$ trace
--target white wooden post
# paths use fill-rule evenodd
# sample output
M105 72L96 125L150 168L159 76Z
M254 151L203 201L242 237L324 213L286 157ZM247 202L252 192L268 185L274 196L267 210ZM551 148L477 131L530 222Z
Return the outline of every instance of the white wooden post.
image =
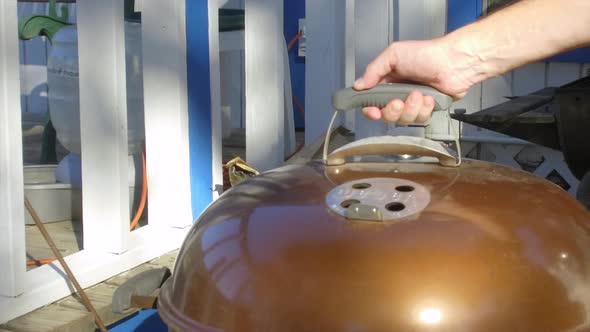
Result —
M345 20L344 27L345 31L344 52L344 66L345 86L348 87L353 85L357 75L356 70L356 53L355 49L356 45L356 35L355 0L346 0L345 5ZM344 117L344 126L351 131L355 131L355 120L356 116L355 112L347 112Z
M229 124L231 128L241 128L243 123L242 119L243 115L243 88L244 68L242 62L243 59L244 35L242 30L241 35L234 32L227 32L221 33L220 40L220 60L221 82L221 103L223 107L229 107L231 111L231 119ZM242 38L233 43L241 49L235 50L223 50L225 42L231 38L224 38L227 34L241 36Z
M547 80L546 84L550 87L558 87L572 82L580 78L581 65L576 63L567 63L553 62L548 64L547 69Z
M230 31L221 33L219 38L220 42L219 46L220 50L221 93L222 107L231 107L231 124L230 128L244 128L244 97L245 93L244 86L245 71L244 66L244 30ZM233 9L244 9L244 0L221 0L219 4L220 8Z
M82 163L84 249L89 250L97 250L121 253L127 250L129 227L128 149L124 25L124 13L123 2L118 0L79 0L77 16L78 24L80 108Z
M0 265L2 269L0 276L0 296L16 296L24 291L24 278L26 271L25 261L24 204L24 193L21 114L19 79L19 53L17 27L17 0L2 0L0 4Z
M545 83L546 63L534 63L514 70L513 74L514 74L512 86L512 94L515 96L524 96L535 91L541 90L546 87Z
M392 4L392 0L365 0L356 2L355 15L356 44L355 46L356 70L357 76L362 75L370 62L388 46L394 32L391 28L391 21L393 18L394 10ZM366 119L360 111L356 112L355 125L355 133L357 139L386 134L388 129L388 125L382 121L374 121Z
M209 61L210 71L211 111L212 155L212 181L211 186L214 200L221 194L221 189L223 185L222 152L222 132L221 87L220 52L219 23L219 0L209 0L209 4L208 8L209 14Z
M397 20L397 39L402 40L425 40L435 38L444 35L446 31L447 14L447 0L419 0L417 1L399 1L396 14ZM416 128L396 128L399 133L420 136L425 136L431 139L450 140L454 139L456 135L455 131L449 132L449 124L450 118L447 111L433 113L432 118L429 122L426 128L414 127Z
M169 1L143 0L142 25L144 100L148 188L148 221L150 225L164 225L181 227L192 223L190 183L187 98L185 1Z
M284 160L284 67L282 45L284 41L283 30L283 1L269 0L245 0L245 48L246 132L246 159L253 167L262 171L276 167L282 164Z
M285 139L284 146L285 150L283 156L287 157L294 153L297 148L295 133L295 123L292 96L292 88L287 44L284 40L282 49L283 53L284 69L284 94L283 92L284 100L284 135Z
M334 92L344 87L344 71L345 1L339 0L306 0L306 69L305 108L306 112L305 121L305 143L309 144L325 133L333 113L331 97Z

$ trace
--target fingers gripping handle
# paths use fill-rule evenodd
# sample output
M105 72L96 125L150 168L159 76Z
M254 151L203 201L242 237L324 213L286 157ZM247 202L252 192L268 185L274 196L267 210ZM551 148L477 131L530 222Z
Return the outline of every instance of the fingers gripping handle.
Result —
M435 104L434 111L437 111L449 109L453 102L453 98L433 88L421 85L394 83L387 83L385 84L380 84L371 89L358 91L351 88L346 88L338 91L333 95L332 100L333 107L339 111L346 111L361 107L374 106L381 108L385 106L391 101L395 99L405 100L412 91L419 91L423 94L433 97Z

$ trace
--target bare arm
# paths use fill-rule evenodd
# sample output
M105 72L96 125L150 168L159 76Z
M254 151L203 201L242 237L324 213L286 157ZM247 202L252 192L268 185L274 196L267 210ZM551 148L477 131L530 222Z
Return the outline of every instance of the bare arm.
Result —
M481 20L457 30L442 38L441 41L454 56L473 66L473 80L477 82L506 73L511 70L565 51L585 46L590 45L590 0L524 0L514 4Z
M470 87L480 82L522 66L568 50L590 45L590 0L522 0L489 16L459 29L443 37L427 41L405 41L393 43L368 66L366 72L355 84L356 89L369 89L380 82L392 82L409 81L429 85L457 98L463 97ZM424 96L418 92L414 92L404 101L395 99L383 109L369 108L364 109L366 117L405 124L413 122L424 122L429 118L433 107L432 98Z

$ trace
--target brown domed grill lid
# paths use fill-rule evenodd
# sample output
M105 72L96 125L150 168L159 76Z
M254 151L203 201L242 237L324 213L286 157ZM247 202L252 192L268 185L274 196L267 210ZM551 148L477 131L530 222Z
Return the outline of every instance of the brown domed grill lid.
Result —
M347 163L329 166L317 161L302 165L288 166L260 174L227 191L203 213L183 243L173 275L162 288L159 301L160 314L173 330L194 331L531 331L589 331L590 295L590 235L588 212L561 189L545 180L524 172L485 162L466 160L458 167L448 167L436 162L390 163ZM379 208L381 219L350 214L354 207ZM345 200L356 200L346 207Z

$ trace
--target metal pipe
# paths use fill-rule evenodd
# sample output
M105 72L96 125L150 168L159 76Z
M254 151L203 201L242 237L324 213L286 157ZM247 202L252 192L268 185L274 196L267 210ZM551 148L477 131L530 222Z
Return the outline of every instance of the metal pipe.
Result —
M41 221L39 217L26 196L25 197L25 206L41 233L45 239L56 258L57 258L71 281L74 285L83 303L92 314L94 316L96 324L101 332L107 332L106 327L84 291L78 282L72 271L70 269L48 232Z

